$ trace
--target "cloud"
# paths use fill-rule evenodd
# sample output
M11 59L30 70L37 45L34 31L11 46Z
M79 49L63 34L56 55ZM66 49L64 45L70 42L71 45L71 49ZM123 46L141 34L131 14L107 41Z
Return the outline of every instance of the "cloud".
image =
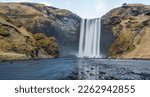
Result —
M65 0L65 4L68 5L70 5L70 2L67 0Z
M121 5L119 4L122 2L116 2L116 0L111 0L111 2L108 0L97 0L95 7L96 11L98 16L102 16L108 12L112 9Z
M98 0L95 6L96 10L103 10L107 8L107 4L106 0L100 0L99 2Z
M52 3L50 2L40 2L48 6L52 6Z
M108 8L109 4L108 0L99 0L96 2L95 9L97 13L97 16L101 16L108 12L109 8L109 6Z
M107 10L108 12L109 7L108 9L109 3L109 1L107 0L98 0L96 3L95 8L96 10L101 12L102 13L106 12Z

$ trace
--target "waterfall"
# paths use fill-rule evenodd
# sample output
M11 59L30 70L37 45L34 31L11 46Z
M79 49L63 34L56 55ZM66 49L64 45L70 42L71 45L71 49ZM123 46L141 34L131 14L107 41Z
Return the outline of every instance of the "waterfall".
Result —
M81 20L80 33L79 47L79 51L78 56L80 58L88 57L86 58L101 58L100 51L100 43L101 27L101 19L99 18L95 19L83 19Z

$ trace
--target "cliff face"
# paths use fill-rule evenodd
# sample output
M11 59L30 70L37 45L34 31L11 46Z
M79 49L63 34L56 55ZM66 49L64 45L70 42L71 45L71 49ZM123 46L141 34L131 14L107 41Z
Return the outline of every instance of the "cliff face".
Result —
M48 36L52 36L56 38L59 46L60 54L63 55L70 54L74 51L77 51L78 47L78 42L80 21L80 17L79 17L76 15L67 10L55 8L54 7L46 6L42 4L32 3L21 3L19 4L15 3L12 3L8 4L2 4L1 7L3 8L0 10L15 22L15 25L19 27L23 26L29 31L33 33L43 33L47 35Z
M67 55L72 53L73 51L77 51L78 48L79 30L80 17L74 14L69 11L52 7L46 6L42 4L32 3L1 3L0 6L1 10L0 11L0 18L3 22L4 23L0 22L0 42L4 44L0 46L1 58L5 57L4 53L12 53L19 54L18 58L19 57L22 56L23 58L27 57L25 53L27 53L25 49L26 49L31 52L36 51L37 49L40 51L40 55L43 57L51 56L52 57L57 57L59 53L62 55ZM11 48L15 48L11 45L14 45L17 50L17 51ZM9 45L9 47L8 47L4 45ZM57 45L58 42L58 47ZM10 47L11 49L8 48ZM58 50L59 47L59 52Z
M106 43L107 47L108 55L113 58L142 58L149 59L150 57L150 35L150 7L149 5L135 4L131 5L131 4L129 5L125 5L121 7L117 8L116 8L112 10L102 17L102 30L103 34L105 34L109 33L110 36L105 38L108 38L108 43Z
M0 48L0 60L11 60L22 59L41 58L47 58L58 57L59 55L59 51L57 43L55 38L51 36L47 36L41 32L37 31L36 34L28 29L28 27L35 28L28 22L30 21L30 22L35 23L33 22L37 20L39 21L46 20L42 13L41 13L33 8L19 4L15 3L2 3L0 6L1 10L0 11ZM32 21L29 20L34 20Z
M19 28L9 21L12 21L8 17L1 14L0 17L0 51L0 60L8 60L25 59L44 58L48 58L57 57L59 53L58 51L58 47L56 41L53 37L45 37L47 36L42 37L41 36L43 35L34 34L33 34L29 32L23 27L21 27ZM49 43L50 44L46 43L45 44L46 38ZM43 45L47 45L46 46L46 47L43 47ZM37 36L40 37L42 38L38 38L37 37ZM48 49L46 49L47 46ZM50 46L53 45L55 46ZM51 49L48 48L50 47Z

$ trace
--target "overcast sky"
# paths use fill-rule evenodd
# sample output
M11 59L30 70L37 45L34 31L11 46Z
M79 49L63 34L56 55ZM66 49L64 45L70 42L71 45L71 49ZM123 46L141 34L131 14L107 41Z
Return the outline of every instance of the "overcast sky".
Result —
M120 6L124 3L126 2L127 3L140 3L150 5L150 0L0 0L0 2L31 2L42 3L47 5L56 7L64 9L67 9L75 13L83 18L94 18L99 17L103 15L113 8Z

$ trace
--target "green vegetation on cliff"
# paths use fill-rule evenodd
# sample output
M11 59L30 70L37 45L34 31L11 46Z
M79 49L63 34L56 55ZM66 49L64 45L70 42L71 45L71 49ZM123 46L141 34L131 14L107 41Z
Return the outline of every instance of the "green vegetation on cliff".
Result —
M45 52L55 57L58 57L59 55L59 49L55 38L53 37L46 37L45 34L41 33L36 33L38 34L34 34L34 37L37 42L38 46L39 47L43 49L44 49Z

